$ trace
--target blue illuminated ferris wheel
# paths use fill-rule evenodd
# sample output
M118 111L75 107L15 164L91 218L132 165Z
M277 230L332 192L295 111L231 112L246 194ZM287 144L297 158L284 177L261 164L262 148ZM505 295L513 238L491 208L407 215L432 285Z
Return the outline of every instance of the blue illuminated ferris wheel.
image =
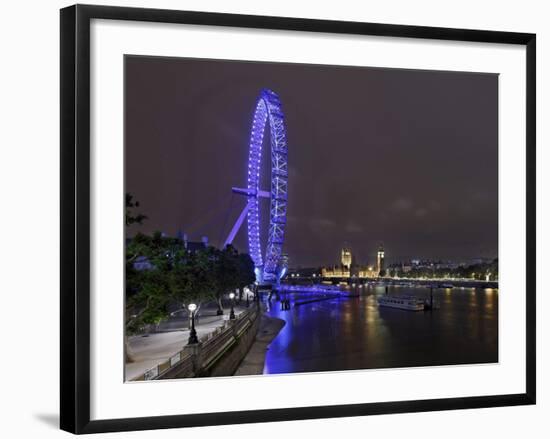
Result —
M225 245L230 245L247 215L249 252L255 266L256 278L258 282L273 283L285 274L279 270L279 264L281 257L285 231L287 206L288 168L287 163L287 144L284 117L279 96L270 89L262 89L257 101L250 134L248 164L247 185L246 189L238 188L233 188L233 192L247 196L247 203L240 215L226 240ZM271 191L260 190L260 171L263 140L268 122L270 129L271 164ZM259 198L270 198L270 217L267 246L264 253L261 248L260 235L260 221Z

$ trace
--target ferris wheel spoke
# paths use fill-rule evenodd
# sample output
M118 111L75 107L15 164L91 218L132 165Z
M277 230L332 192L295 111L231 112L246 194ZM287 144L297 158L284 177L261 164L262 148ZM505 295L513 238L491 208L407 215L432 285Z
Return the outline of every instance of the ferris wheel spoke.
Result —
M286 223L288 176L288 149L284 116L279 96L271 90L263 88L258 98L252 123L250 135L247 176L247 188L232 188L233 192L247 197L247 203L226 241L226 245L231 243L244 221L244 217L247 217L249 253L254 262L257 281L262 282L272 282L278 280L278 273L284 241ZM263 139L265 134L267 124L269 124L271 159L271 179L270 192L259 188L260 180ZM260 224L259 201L260 197L270 199L270 217L267 246L262 253L260 238Z

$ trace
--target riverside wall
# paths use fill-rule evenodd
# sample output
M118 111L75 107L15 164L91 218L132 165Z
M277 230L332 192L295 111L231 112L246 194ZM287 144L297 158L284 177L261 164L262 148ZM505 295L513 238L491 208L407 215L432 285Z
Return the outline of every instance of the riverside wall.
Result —
M254 305L250 309L238 315L238 319L226 321L225 325L207 336L203 337L198 344L187 346L164 363L157 366L157 370L153 372L154 377L145 377L141 379L169 379L197 377L229 376L233 375L248 352L254 341L259 327L262 312Z

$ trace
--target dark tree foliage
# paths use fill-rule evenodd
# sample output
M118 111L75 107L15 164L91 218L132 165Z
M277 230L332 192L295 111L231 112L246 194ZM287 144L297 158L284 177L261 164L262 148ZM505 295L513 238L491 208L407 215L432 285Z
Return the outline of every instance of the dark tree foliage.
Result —
M151 324L157 324L169 317L168 306L172 298L173 283L171 278L176 267L180 266L185 259L185 252L178 239L163 237L160 232L155 232L152 237L139 233L126 244L126 328L129 333L139 332L144 325ZM144 265L136 268L136 261Z
M140 205L139 201L134 201L133 196L129 193L125 193L125 222L126 226L134 224L141 224L147 217L140 213L134 214L133 211L134 208L138 208Z
M254 263L252 259L249 254L243 253L238 254L239 274L239 286L244 286L252 284L255 282Z
M213 275L215 269L216 261L214 256L216 251L212 246L202 251L188 254L176 264L169 276L170 280L171 293L175 301L184 305L190 303L198 304L199 310L202 303L215 300L216 296L216 281Z
M213 255L215 262L213 276L215 280L216 290L216 297L218 304L218 313L223 312L223 306L222 301L223 295L229 291L233 291L239 288L239 263L237 250L233 246L229 245L224 248L225 249L213 251Z
M196 303L198 313L202 304L215 301L222 310L222 298L226 293L253 283L255 279L253 263L248 255L238 253L231 245L221 250L210 247L192 253L188 252L180 239L166 237L158 232L150 236L138 234L126 244L126 310L127 314L126 325L127 334L140 333L146 325L159 323L169 317L169 305L176 303L183 307L190 303Z

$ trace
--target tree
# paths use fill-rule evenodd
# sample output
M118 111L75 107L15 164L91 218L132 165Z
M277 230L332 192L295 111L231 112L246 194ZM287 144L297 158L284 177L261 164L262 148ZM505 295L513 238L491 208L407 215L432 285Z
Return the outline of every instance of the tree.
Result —
M239 295L239 299L242 299L242 292L244 287L254 283L256 279L254 269L254 263L252 259L248 254L244 253L240 253L238 256L238 281Z
M126 321L126 336L142 332L144 326L150 324L158 324L168 317L169 294L167 294L168 288L164 274L153 268L152 270L141 270L137 272L127 280Z
M194 303L198 306L194 314L199 315L201 305L205 302L216 299L216 282L212 275L215 270L215 249L211 247L209 248L189 255L179 260L170 274L170 284L171 296L185 308L189 303Z
M139 233L126 245L126 331L128 335L140 332L145 325L152 324L157 324L169 317L168 306L171 296L171 285L169 281L169 274L183 256L183 251L179 247L176 239L163 237L160 232L155 232L152 237ZM142 268L136 268L135 263L141 258L146 266Z
M233 246L229 245L221 250L214 249L213 254L214 262L215 260L213 275L216 287L216 299L218 306L217 315L223 315L223 306L222 301L223 295L229 291L237 288L238 286L239 275L238 254L237 250Z
M156 232L151 236L139 233L126 242L126 288L125 292L126 302L125 336L126 346L126 362L132 362L131 353L128 347L128 336L142 332L148 325L157 324L170 317L169 306L175 302L185 308L191 303L197 304L196 316L204 302L216 301L218 305L218 313L223 315L222 296L229 291L254 282L254 264L247 254L239 254L235 248L228 246L222 250L211 247L192 253L188 252L180 239L163 236L160 232ZM125 220L126 226L142 223L147 217L140 213L134 213L134 209L139 206L139 202L133 200L132 195L126 193L126 203Z
M194 302L197 306L196 315L199 315L201 305L207 302L216 301L218 305L217 315L223 314L223 308L222 299L225 293L237 288L241 289L255 281L253 260L246 254L239 254L233 246L228 246L222 250L210 247L187 256L180 264L176 265L171 273L171 294L177 302L183 305Z
M152 237L139 233L127 242L126 250L125 326L126 362L134 361L128 343L128 336L142 332L147 325L157 325L169 317L168 306L172 297L169 274L184 256L184 250L177 239L163 237L160 232L155 232ZM141 267L136 266L137 261L143 263Z
M139 201L133 201L133 195L129 193L125 193L125 222L126 226L134 224L141 224L147 217L140 213L134 214L133 211L134 208L138 208L140 205Z

